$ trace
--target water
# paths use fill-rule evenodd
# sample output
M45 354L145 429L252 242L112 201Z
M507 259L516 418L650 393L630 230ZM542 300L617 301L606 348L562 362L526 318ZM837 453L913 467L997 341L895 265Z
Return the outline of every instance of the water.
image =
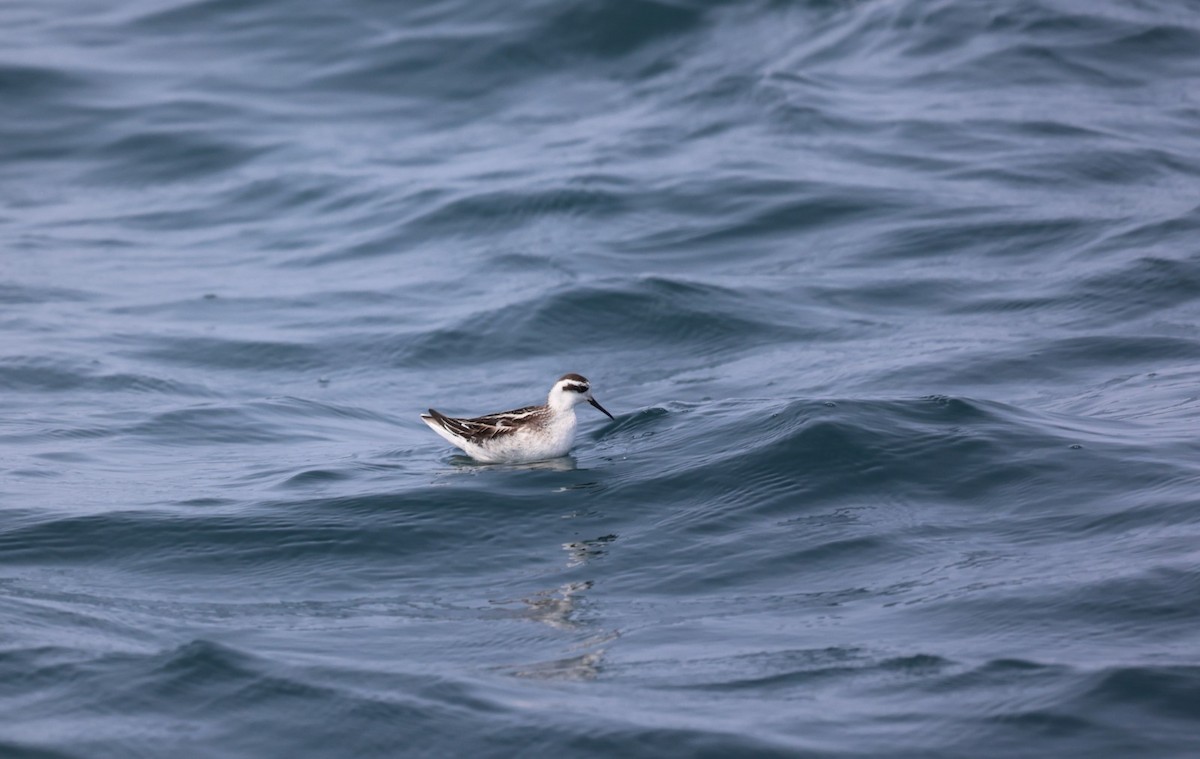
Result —
M628 2L418 3L57 0L0 6L0 640L0 754L6 757L653 756L1194 756L1200 744L1200 166L1200 6L1190 2ZM473 466L417 420L423 409L482 414L539 401L561 373L584 373L615 422L584 406L573 457L531 467Z

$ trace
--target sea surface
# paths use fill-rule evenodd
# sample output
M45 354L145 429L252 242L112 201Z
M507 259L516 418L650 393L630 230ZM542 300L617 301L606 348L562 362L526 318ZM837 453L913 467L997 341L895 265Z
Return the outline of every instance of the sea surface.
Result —
M0 749L2 759L425 757L1194 757L1200 754L1200 4L1194 0L749 0L524 0L513 2L344 0L11 0L0 5ZM615 422L583 405L572 457L526 466L476 465L425 428L418 413L483 414L538 402L564 372L585 374Z

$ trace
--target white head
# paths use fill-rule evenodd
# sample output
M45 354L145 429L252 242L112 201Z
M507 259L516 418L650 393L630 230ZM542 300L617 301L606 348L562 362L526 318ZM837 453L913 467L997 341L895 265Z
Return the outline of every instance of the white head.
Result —
M570 373L560 378L555 384L549 393L548 404L551 408L560 409L567 409L572 408L579 403L586 401L612 419L616 419L594 399L591 393L589 381L581 375Z

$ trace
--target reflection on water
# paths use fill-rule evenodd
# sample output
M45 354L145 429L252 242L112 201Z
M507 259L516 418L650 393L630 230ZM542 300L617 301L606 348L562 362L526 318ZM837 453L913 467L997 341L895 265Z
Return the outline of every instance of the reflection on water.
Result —
M556 630L569 633L592 632L596 626L593 621L580 619L580 613L587 603L587 592L594 588L594 580L585 580L564 583L556 587L538 592L520 600L526 607L520 616L546 625ZM607 644L620 637L619 629L591 634L569 646L568 651L581 653L540 662L502 668L508 673L521 678L564 680L590 680L598 676L607 650ZM609 534L594 539L561 544L568 557L566 568L575 569L607 553L607 549L619 536Z
M595 539L561 544L570 557L567 564L567 568L574 568L582 565L593 559L606 555L606 545L616 540L617 534L608 534Z
M548 460L516 464L504 463L486 463L477 461L467 456L456 454L449 459L449 463L460 471L472 471L502 469L548 471L572 471L578 468L576 458L570 455Z
M522 668L512 668L507 671L517 677L535 679L578 681L595 679L599 673L604 650L600 650L579 656L532 664Z

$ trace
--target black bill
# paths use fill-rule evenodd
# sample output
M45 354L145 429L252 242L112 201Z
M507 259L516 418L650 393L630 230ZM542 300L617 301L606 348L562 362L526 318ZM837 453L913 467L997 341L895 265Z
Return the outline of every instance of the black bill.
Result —
M615 417L605 409L593 398L588 398L588 402L593 406L609 417L615 421Z

